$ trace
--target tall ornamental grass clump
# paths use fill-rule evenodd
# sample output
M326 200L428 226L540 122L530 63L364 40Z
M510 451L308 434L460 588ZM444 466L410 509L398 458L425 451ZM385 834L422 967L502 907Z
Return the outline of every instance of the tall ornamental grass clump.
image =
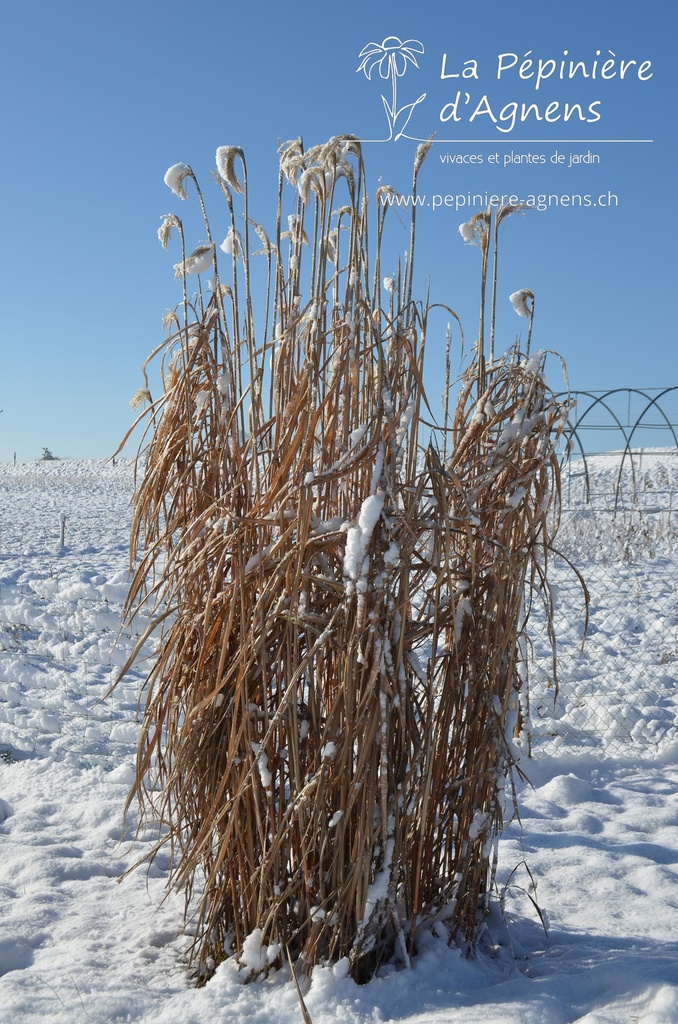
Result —
M189 252L180 218L166 216L159 233L163 245L176 232L183 299L169 318L168 338L153 355L161 361L162 391L155 400L145 387L147 429L140 451L131 544L134 573L126 613L144 610L161 640L148 676L134 790L143 822L161 822L171 885L184 891L192 919L193 955L203 976L231 954L254 976L288 960L303 970L320 961L341 962L358 979L367 979L385 957L410 962L420 929L436 924L470 952L478 940L491 887L496 841L511 794L512 736L519 711L520 659L529 603L524 595L541 587L548 543L547 514L559 491L553 440L564 418L542 376L542 354L526 360L515 348L500 360L484 360L483 328L454 411L432 432L422 383L429 308L413 299L414 218L409 252L396 277L382 280L382 241L388 205L378 200L370 236L360 145L346 136L305 151L297 141L281 150L277 222L271 236L250 218L245 157L239 148L219 148L215 178L227 210L224 243L216 246L194 172L183 163L171 168L165 180L182 199L194 187L203 211L206 240ZM491 232L508 210L474 219L465 236L481 248L483 310ZM257 259L268 270L256 302L254 281ZM417 150L412 191L426 150Z

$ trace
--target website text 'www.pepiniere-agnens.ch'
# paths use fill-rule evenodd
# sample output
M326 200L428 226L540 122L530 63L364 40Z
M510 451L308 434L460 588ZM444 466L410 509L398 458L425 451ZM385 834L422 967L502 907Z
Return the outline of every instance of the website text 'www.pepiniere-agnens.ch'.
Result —
M597 195L586 193L529 193L523 197L513 194L500 194L485 192L468 192L452 194L442 194L402 195L395 192L383 190L379 198L383 205L405 208L413 207L430 209L434 211L449 209L456 211L465 210L486 209L490 206L518 205L542 211L552 208L613 208L619 206L619 196L609 191Z

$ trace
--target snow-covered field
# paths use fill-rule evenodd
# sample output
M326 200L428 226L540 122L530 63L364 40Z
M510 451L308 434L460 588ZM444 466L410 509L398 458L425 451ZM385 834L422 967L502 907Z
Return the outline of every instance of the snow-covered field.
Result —
M551 753L566 746L632 756L664 750L678 739L677 701L678 665L678 450L646 449L620 464L619 452L589 457L590 495L586 494L580 462L563 473L563 516L557 543L565 558L553 558L550 570L559 653L558 696L554 699L551 647L543 627L543 612L537 605L533 621L535 662L531 670L531 735L539 750ZM584 646L585 608L581 584L565 559L570 559L583 573L590 595L588 630Z
M124 830L123 807L133 773L140 674L131 673L109 697L107 693L135 638L118 634L120 608L126 592L131 465L123 459L116 465L74 461L0 466L0 1022L42 1024L98 1022L290 1024L302 1020L298 999L285 973L245 986L235 964L226 961L206 987L196 990L183 962L182 897L164 899L163 859L126 874L153 841L151 834L132 840L132 820ZM575 694L542 713L558 724L534 736L533 757L522 762L531 783L518 785L522 821L510 824L500 842L499 884L503 886L508 931L497 904L484 949L473 962L448 947L442 935L424 934L411 971L386 970L363 988L328 968L316 969L305 999L314 1024L400 1021L417 1024L673 1024L678 1021L678 772L675 587L678 543L670 521L632 562L617 562L611 530L596 538L594 525L584 516L563 535L584 574L603 563L620 569L593 591L591 646L577 654L580 637L566 634L567 623L581 615L562 580L557 609L564 641L563 689ZM620 618L616 608L633 566L632 607ZM646 472L658 491L668 472L659 456ZM631 713L640 682L653 716ZM621 714L629 744L607 742ZM575 713L583 705L604 709L586 716L585 729ZM63 515L66 546L60 545ZM537 642L537 659L547 655Z

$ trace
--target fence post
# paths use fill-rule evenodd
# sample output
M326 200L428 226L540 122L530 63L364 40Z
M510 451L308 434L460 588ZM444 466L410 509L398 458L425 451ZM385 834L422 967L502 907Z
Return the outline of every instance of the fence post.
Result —
M61 527L60 534L60 547L63 549L65 545L65 534L66 514L62 512L60 516Z

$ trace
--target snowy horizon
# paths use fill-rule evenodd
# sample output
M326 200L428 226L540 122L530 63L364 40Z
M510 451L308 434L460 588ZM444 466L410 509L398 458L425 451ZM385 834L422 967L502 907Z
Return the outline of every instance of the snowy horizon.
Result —
M300 1019L300 1004L286 968L248 986L236 961L224 961L206 986L197 988L185 960L182 894L165 896L168 856L132 870L155 841L151 829L134 838L134 807L125 826L122 815L133 772L144 666L133 669L109 696L109 689L144 623L119 636L120 609L127 593L132 459L120 459L115 466L96 459L0 466L0 1021L15 1024L222 1022L229 1024L293 1023ZM562 681L568 702L548 720L558 743L535 732L531 758L523 738L521 768L529 781L516 780L519 817L500 836L496 895L483 939L474 960L449 947L444 921L420 931L411 971L388 963L368 985L357 986L338 965L317 967L303 995L314 1024L383 1022L425 1024L674 1024L678 1017L678 692L678 613L674 589L662 590L678 569L676 523L653 514L655 552L646 546L631 556L642 598L634 601L632 621L616 622L611 587L593 590L590 645L578 656L567 633L563 654L574 671ZM619 719L627 692L643 713L640 691L648 696L647 728L629 732L623 746L610 742L609 722L589 716L585 732L575 706L596 693L608 715ZM597 563L615 566L615 537L593 542L586 517L564 526L563 541L583 573L593 579ZM675 451L648 456L645 468L653 491L678 487ZM582 611L559 577L559 607L564 630ZM367 509L355 550L369 529L372 509ZM65 519L65 546L61 546L62 515ZM536 640L536 658L547 655Z

